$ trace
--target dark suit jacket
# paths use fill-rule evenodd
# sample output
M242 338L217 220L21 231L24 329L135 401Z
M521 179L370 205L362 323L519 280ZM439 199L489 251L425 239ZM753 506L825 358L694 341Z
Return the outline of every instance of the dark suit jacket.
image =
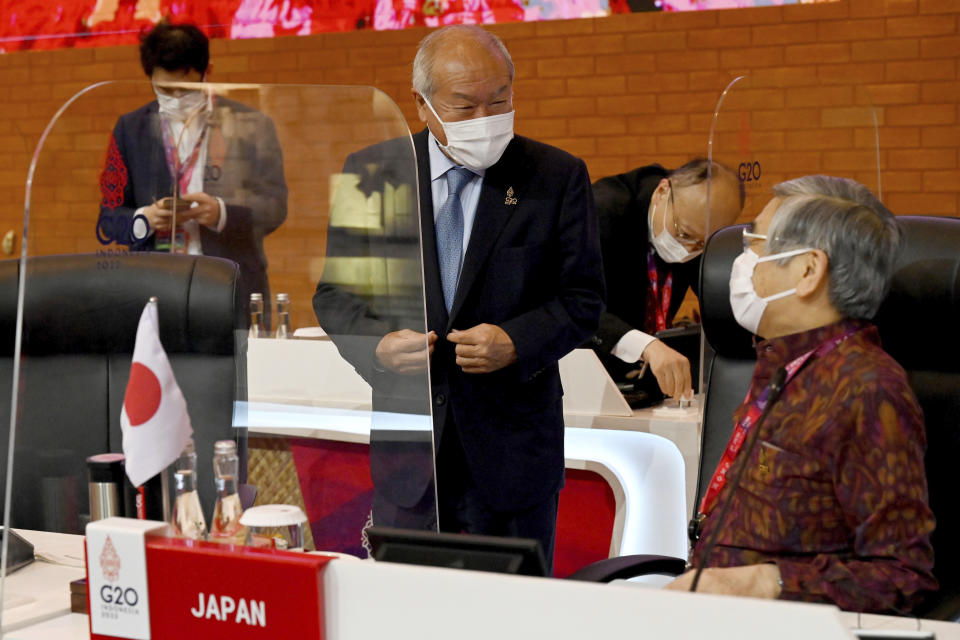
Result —
M245 305L251 292L262 292L268 302L267 263L263 248L263 238L278 227L286 218L287 190L284 178L282 155L272 120L262 113L238 102L217 96L209 121L207 157L204 172L203 191L224 200L227 216L226 226L219 232L200 226L203 254L232 260L240 265L240 287ZM137 208L151 204L154 200L172 195L172 177L165 158L158 104L154 101L120 117L114 128L101 181L100 225L105 217L129 221L114 227L123 231L114 240L134 250L154 250L154 235L139 242L131 236L131 220Z
M558 149L516 135L499 162L486 171L474 223L451 313L446 312L440 283L433 216L427 130L413 136L417 164L427 329L440 335L431 360L430 379L436 442L441 438L450 406L473 478L489 505L500 510L520 510L543 500L562 486L564 469L562 391L557 361L597 330L604 292L597 227L587 169L582 161ZM336 287L320 282L314 302L320 324L330 333L343 354L373 385L376 396L402 397L397 384L388 382L373 366L373 350L381 335L400 326L395 320L344 296ZM454 345L443 338L452 329L466 329L482 323L497 324L509 334L517 351L518 362L492 374L465 374L455 363ZM390 496L397 502L412 503L421 498L430 478L406 484L404 494ZM350 333L354 340L344 348L336 333ZM363 166L363 151L349 161L348 165ZM384 143L398 145L409 153L409 141ZM360 335L372 337L365 344ZM386 173L410 171L400 168Z
M647 272L647 254L649 250L648 212L651 198L661 179L667 177L669 171L658 165L649 165L626 173L601 179L594 183L593 190L599 222L604 273L607 287L607 303L597 332L591 341L591 345L615 380L622 380L628 370L637 368L611 355L611 351L624 334L634 328L650 334L656 327L645 327L646 304L649 291ZM668 317L671 322L690 286L696 291L700 265L700 256L683 264L668 264L657 255L655 259L659 274L673 273L672 296Z

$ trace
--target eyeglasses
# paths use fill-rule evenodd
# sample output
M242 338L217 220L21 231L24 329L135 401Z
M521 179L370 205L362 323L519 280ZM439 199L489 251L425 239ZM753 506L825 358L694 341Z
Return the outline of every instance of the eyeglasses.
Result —
M751 232L744 228L742 231L742 243L744 251L752 248L757 240L767 241L768 237L766 234L759 234Z
M673 191L672 184L668 179L668 184L670 188L669 199L672 213L672 217L674 229L674 236L676 240L694 251L698 251L703 249L705 243L704 239L698 238L691 234L681 229L677 221L676 208L673 197Z

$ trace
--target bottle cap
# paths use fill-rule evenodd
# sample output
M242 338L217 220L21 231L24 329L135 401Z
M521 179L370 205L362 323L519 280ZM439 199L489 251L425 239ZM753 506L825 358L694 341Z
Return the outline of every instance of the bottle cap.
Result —
M246 510L241 517L240 523L249 527L275 527L299 525L307 521L306 514L298 507L293 505L277 504L271 504L252 507Z
M187 455L195 453L195 444L193 438L189 438L186 443L182 452L181 455Z
M287 293L277 293L276 295L276 299L278 303L281 302L289 302L289 294Z
M262 293L251 293L250 296L250 300L253 301L262 301L263 297Z
M232 440L218 440L214 446L214 455L223 455L236 454L237 450L237 444Z

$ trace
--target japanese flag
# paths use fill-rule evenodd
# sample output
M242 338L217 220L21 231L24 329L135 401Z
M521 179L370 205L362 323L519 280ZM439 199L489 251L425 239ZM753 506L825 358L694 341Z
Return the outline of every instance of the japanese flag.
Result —
M138 486L166 468L178 458L192 434L192 430L185 399L175 380L171 366L159 339L158 315L156 298L151 298L144 309L138 327L129 378L120 419L122 427L126 474L133 485Z

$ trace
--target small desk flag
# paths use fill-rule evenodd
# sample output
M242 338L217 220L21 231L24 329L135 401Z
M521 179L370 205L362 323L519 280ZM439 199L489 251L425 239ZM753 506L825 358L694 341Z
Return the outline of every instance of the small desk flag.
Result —
M151 298L144 309L138 326L129 379L125 393L120 420L122 429L126 474L135 488L163 470L178 458L193 432L184 397L176 382L171 366L160 342L157 303L156 298Z

